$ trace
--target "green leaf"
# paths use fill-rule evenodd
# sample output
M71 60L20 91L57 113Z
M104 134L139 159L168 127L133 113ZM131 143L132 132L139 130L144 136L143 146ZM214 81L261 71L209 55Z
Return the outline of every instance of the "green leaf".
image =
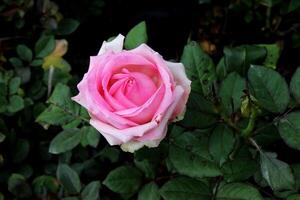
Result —
M192 92L189 97L189 99L187 105L187 111L183 120L180 121L180 124L185 127L206 128L211 126L218 122L218 116L215 115L214 107L213 103L203 97L202 95L195 93Z
M216 79L215 67L213 62L211 58L204 52L198 44L197 42L193 41L187 44L184 48L183 53L181 57L181 61L184 65L186 70L186 72L190 80L192 80L192 89L199 92L203 93L205 95L203 96L208 96L212 94L213 83ZM199 87L196 85L200 85L200 91L197 88Z
M218 69L218 71L223 71L228 72L224 74L226 74L231 72L234 71L244 76L247 72L251 64L258 64L262 62L266 56L267 52L265 48L257 46L258 45L242 45L244 46L240 46L231 48L225 47L224 50L224 64L226 65L219 65L219 67L225 67L225 69Z
M15 69L17 76L19 76L21 79L23 84L28 83L30 81L31 75L31 71L29 67L20 67Z
M64 164L59 164L57 170L56 175L58 179L64 187L69 193L74 194L80 192L81 188L80 178L79 177L76 171L69 167L68 165Z
M24 99L21 99L23 98L17 95L14 95L9 98L9 102L7 106L7 111L11 113L15 113L23 109L24 107Z
M207 114L214 114L215 112L215 110L213 102L210 101L201 95L197 93L191 92L187 104L187 108L191 110L199 111L199 112Z
M242 183L230 183L222 186L218 189L216 197L216 200L264 200L264 199L261 195L258 190L250 185Z
M221 99L222 107L227 114L230 114L237 111L241 106L242 101L241 97L243 96L244 92L243 92L246 87L246 83L245 79L235 72L231 72L225 79L222 83L219 91L219 95Z
M244 145L239 147L239 149L236 149L234 155L225 163L223 165L221 169L223 174L224 180L228 182L243 181L247 180L250 177L259 169L258 166L257 161L253 159L253 158L252 154L248 151L248 146Z
M33 56L32 53L31 49L29 48L25 45L18 45L17 48L17 53L22 60L29 62L31 61Z
M35 51L36 57L40 58L44 58L45 57L51 53L52 53L55 48L56 44L54 36L50 35L51 36L43 35L42 35L36 43L35 46Z
M7 84L5 83L0 82L0 113L5 112L7 108L8 107L6 107L8 103L7 100L7 95L8 91Z
M235 150L234 156L225 163L224 164L221 169L223 174L224 179L228 182L244 181L248 179L250 177L259 169L256 160L254 160L252 154L248 151L248 146L244 145L239 148Z
M35 59L29 64L34 67L42 66L43 62L43 59L36 58L38 59Z
M62 127L64 129L71 129L76 128L81 124L81 120L79 119L75 119L73 120L69 122L68 121L66 125L65 123ZM89 144L83 142L88 142L85 140L87 139L83 137L81 139L81 143L84 147L85 146Z
M20 60L20 59L16 57L13 57L9 59L9 61L13 67L18 68L24 67L23 66L22 60Z
M9 177L8 182L8 191L15 195L16 197L21 198L27 198L31 197L32 193L30 186L27 183L25 179L22 175L18 174L13 174Z
M71 19L62 19L59 23L58 25L57 32L58 35L67 35L72 33L78 28L80 24L77 20Z
M10 80L9 85L9 95L13 95L13 94L17 93L17 92L19 88L21 83L21 79L18 77L14 77L14 78Z
M294 112L287 115L279 121L278 127L280 135L288 146L295 149L300 150L300 112Z
M300 188L300 163L296 163L298 164L292 164L291 167L294 175L295 181L295 187L298 191Z
M90 126L83 126L85 127L81 128L81 133L82 137L81 140L81 144L84 146L89 145L96 148L99 142L100 137L100 133L94 128Z
M293 48L299 48L300 46L300 33L298 32L294 32L291 37L291 43L293 44L291 44Z
M27 179L30 179L28 178L32 177L33 173L33 169L32 169L31 165L27 164L23 164L18 168L17 173L18 173L22 175Z
M120 151L116 148L112 147L108 145L104 147L99 154L99 156L103 159L107 159L111 162L114 163L118 161L119 159Z
M300 102L300 67L298 67L296 71L292 77L291 80L290 85L290 89L291 93L297 102Z
M65 85L58 83L60 84L57 84L51 96L47 102L51 104L50 105L47 109L38 116L36 120L37 122L43 125L47 124L56 125L63 125L67 124L67 123L77 119L82 120L86 120L80 116L81 109L80 106L71 100L71 93L69 87Z
M137 150L134 154L134 162L137 167L143 172L146 177L150 179L154 179L155 178L161 164L161 161L166 158L168 151L168 147L165 143L161 143L157 148L143 148L138 151ZM172 131L175 128L173 127Z
M160 200L159 189L155 182L151 182L147 184L140 190L140 191L138 195L138 200Z
M216 67L216 74L219 80L223 80L226 76L228 72L227 73L226 63L225 65L225 60L224 55L219 61Z
M294 193L298 191L292 190L294 191L290 190L287 190L289 191L275 191L274 194L275 196L280 198L283 199L287 199L288 197L289 196L293 194L296 194Z
M82 192L82 196L81 194L83 200L98 200L99 198L99 194L101 185L100 181L92 181L94 182L90 182L87 186L86 185Z
M246 49L243 47L239 47L231 48L225 47L223 51L224 51L224 58L225 68L227 68L223 71L230 72L235 71L240 73L242 74L247 70L247 66L245 66L246 58Z
M290 2L288 8L288 12L292 12L300 8L300 2L297 0L290 0Z
M64 197L66 198L62 198L62 200L81 200L77 197Z
M81 131L78 129L68 129L61 132L51 141L49 149L49 152L54 154L58 154L63 153L67 151L71 150L77 146L80 143L82 135Z
M262 177L261 171L256 171L253 176L254 179L257 184L262 187L267 187L268 185L267 181Z
M175 137L176 138L170 137L172 142L169 148L169 159L178 173L185 175L192 177L213 177L221 175L219 167L214 163L212 158L208 151L208 136L204 133L199 133L195 132L186 132Z
M30 149L30 145L28 141L29 140L22 139L18 139L12 152L13 154L13 159L14 163L19 163L26 159L27 155L28 156Z
M62 125L74 119L74 117L61 108L53 105L50 105L47 109L42 112L37 118L36 121L41 124Z
M258 126L258 129L263 126L264 128L258 131L257 133L254 137L255 141L261 146L263 147L266 146L271 145L280 140L281 140L281 138L278 130L276 126L272 124L266 126L266 122L262 122L260 126Z
M294 177L288 164L284 162L277 159L276 158L276 154L272 153L266 153L260 152L260 157L261 171L263 178L267 181L269 185L274 191L285 190L290 190L294 189L295 185L295 182Z
M183 177L180 177L173 179L164 184L160 190L160 193L162 197L166 200L181 200L185 199L192 200L207 200L211 199L212 194L210 192L208 187L202 182L191 178Z
M151 179L155 178L156 172L156 168L157 168L156 164L158 163L154 163L150 162L153 161L148 159L139 160L135 159L134 162L136 167L140 169L144 174L147 178L153 178Z
M60 106L67 107L72 107L73 101L71 101L71 95L70 88L66 85L60 83L58 84L57 84L52 94L48 100L49 103L52 103Z
M62 75L66 76L70 76L70 74L68 73L71 69L71 67L69 63L64 59L62 57L56 56L51 54L51 55L46 58L43 63L42 66L43 69L48 72L47 74L47 78L48 78L49 70L52 67L56 69L59 69L60 71L59 75L62 76ZM57 75L57 72L59 71L55 71L54 75L58 76ZM56 79L58 78L56 77L55 77ZM45 79L45 76L44 77Z
M180 121L180 123L183 127L196 128L201 128L201 129L210 127L218 122L218 119L216 115L208 113L203 113L199 111L192 109L190 109L188 108L186 113L185 114L184 119Z
M254 66L252 65L248 73L248 77L252 91L251 89L250 91L257 100L260 105L267 110L274 113L279 113L283 112L286 108L289 102L290 97L288 87L283 77L277 72L269 68L264 67L260 66Z
M279 45L275 43L276 44L264 44L258 45L265 48L266 48L267 54L267 55L264 62L263 63L264 66L274 69L276 69L278 58L279 60L280 53L280 49Z
M290 196L286 199L289 200L300 200L300 194L295 194Z
M143 43L147 43L148 38L147 33L147 29L145 21L142 21L131 29L126 36L124 45L126 49L132 49L138 46Z
M242 181L246 180L254 174L255 170L257 170L257 166L256 162L250 159L234 159L236 160L226 162L222 167L222 171L224 175L224 179L228 182L238 181Z
M133 194L138 191L139 187L141 186L142 180L142 173L137 169L133 167L129 166L121 166L111 171L106 178L103 183L107 187L114 192L123 194L124 195L129 195Z
M210 137L209 142L209 151L214 158L215 161L220 165L227 161L228 157L230 153L233 149L235 143L235 139L233 131L226 126L224 125L218 125L213 131Z
M59 188L59 184L57 180L53 177L52 176L42 175L43 176L39 176L34 179L33 184L32 182L34 192L37 197L41 198L45 195L45 191L53 193L55 193L57 192Z

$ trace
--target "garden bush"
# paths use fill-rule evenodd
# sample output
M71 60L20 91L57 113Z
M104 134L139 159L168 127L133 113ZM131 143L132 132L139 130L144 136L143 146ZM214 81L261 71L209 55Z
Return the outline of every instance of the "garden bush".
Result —
M300 199L300 67L299 53L300 47L300 0L270 0L216 1L212 0L151 2L94 0L90 1L4 0L0 6L0 199L34 199L95 200L99 199L178 200L267 200L280 199L295 200ZM166 135L160 136L158 143L151 148L142 146L124 153L123 141L111 146L107 135L91 122L95 114L98 104L92 105L89 109L75 102L73 97L83 90L78 85L85 78L84 73L88 72L90 56L96 56L102 44L112 44L120 37L119 32L125 36L124 49L129 50L147 44L160 54L164 59L183 63L185 71L175 71L192 82L184 117L174 120L170 117ZM175 79L177 86L179 82L173 72L169 75ZM136 135L130 142L138 140ZM162 121L156 118L158 125Z

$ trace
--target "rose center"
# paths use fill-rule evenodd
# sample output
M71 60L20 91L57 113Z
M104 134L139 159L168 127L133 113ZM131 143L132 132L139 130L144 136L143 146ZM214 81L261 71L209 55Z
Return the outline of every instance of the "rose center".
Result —
M154 94L157 89L157 87L154 82L154 80L150 77L142 73L135 71L129 71L128 69L124 68L123 68L120 73L113 75L112 80L113 81L109 90L110 95L114 97L117 101L121 103L127 101L125 102L130 102L134 105L138 106L143 104L144 103Z

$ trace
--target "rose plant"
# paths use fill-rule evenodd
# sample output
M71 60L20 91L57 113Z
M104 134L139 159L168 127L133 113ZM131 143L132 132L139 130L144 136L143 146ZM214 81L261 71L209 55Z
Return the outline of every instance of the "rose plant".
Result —
M95 51L85 62L70 59L68 50L73 44L68 34L76 30L79 24L76 20L64 18L53 1L44 1L45 5L37 6L43 18L39 26L25 27L32 32L32 37L22 39L22 43L9 48L8 53L0 51L0 199L33 199L96 200L100 199L177 200L187 199L196 200L278 200L282 199L297 200L300 196L300 162L297 156L300 149L300 68L294 70L290 75L283 73L278 60L286 58L280 54L287 48L279 43L226 46L216 55L209 50L207 41L193 41L189 37L180 57L172 61L167 61L166 56L152 49L152 43L147 43L148 38L146 23L142 22L135 26L124 36L120 34L103 42L99 51ZM31 1L5 1L4 11L17 8L25 12L32 7ZM253 2L255 6L244 1L233 5L253 8L271 6L265 2ZM260 12L249 12L258 16L249 20L249 13L242 15L250 21L260 19ZM289 6L293 13L298 2L291 0ZM273 5L285 7L283 2L277 1ZM24 20L21 15L10 20ZM17 27L22 28L22 23L16 22ZM198 4L212 4L204 1ZM81 52L88 51L82 47ZM207 26L211 25L202 21Z
M280 54L280 47L276 44L245 45L225 48L224 55L217 65L200 47L196 42L190 40L184 48L180 63L169 62L145 44L147 40L145 23L141 22L127 34L124 43L124 36L120 35L103 44L97 56L91 56L87 72L79 82L78 87L79 93L71 98L79 104L70 101L71 93L67 86L58 84L49 100L50 107L37 118L38 122L45 124L62 124L65 130L56 136L50 144L50 152L57 154L63 153L81 145L97 146L98 134L103 135L109 145L119 145L123 151L134 152L134 165L120 166L109 172L102 183L110 190L120 194L124 199L133 197L138 192L138 199L179 199L185 198L192 199L264 199L263 194L256 187L270 189L275 193L269 197L296 199L298 187L295 181L298 175L299 165L290 165L278 159L276 154L268 152L271 144L282 139L292 148L299 149L299 130L296 126L299 122L299 70L293 76L289 86L281 75L275 71L278 58ZM57 106L66 108L74 116L69 118L65 116L58 121L49 118L49 113L55 114ZM166 172L171 175L161 180L160 174ZM146 184L138 191L145 180ZM64 95L64 102L60 99ZM87 113L82 110L83 106Z

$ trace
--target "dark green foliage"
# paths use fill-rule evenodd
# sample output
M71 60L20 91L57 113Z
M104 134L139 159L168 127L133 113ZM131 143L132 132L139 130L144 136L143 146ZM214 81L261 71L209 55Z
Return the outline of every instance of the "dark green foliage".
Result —
M200 0L196 3L201 10L197 23L198 29L191 33L186 45L176 49L166 41L160 41L162 46L175 52L177 60L184 64L187 75L192 82L192 89L187 106L184 120L169 125L167 136L157 148L143 148L132 154L122 152L118 146L109 146L98 131L89 124L89 115L86 110L70 99L77 91L75 86L87 69L88 57L86 53L95 53L95 49L80 49L79 54L74 47L89 41L82 33L83 29L89 29L89 36L94 34L99 19L112 23L110 18L102 18L102 10L109 13L105 6L108 1L95 0L78 2L78 7L84 5L78 14L64 4L68 1L45 1L5 0L0 6L0 21L1 25L0 42L0 200L9 199L89 200L110 199L169 200L300 200L300 164L298 156L300 148L300 68L290 69L299 65L299 58L290 59L300 50L300 36L298 23L300 4L298 0L222 1ZM148 31L150 46L158 46L152 33L160 34L160 30L152 28L154 23L148 20L147 15L143 16L142 21L127 31L124 46L128 51L148 41ZM45 61L55 50L58 39L66 39L69 43L69 51L65 57L54 57L53 65L44 66ZM104 36L111 31L102 26ZM115 36L120 27L116 26L112 31ZM101 45L102 39L98 37L94 42ZM183 32L176 24L176 31ZM169 30L168 35L177 35ZM183 0L179 6L185 7ZM93 20L84 16L94 16Z

